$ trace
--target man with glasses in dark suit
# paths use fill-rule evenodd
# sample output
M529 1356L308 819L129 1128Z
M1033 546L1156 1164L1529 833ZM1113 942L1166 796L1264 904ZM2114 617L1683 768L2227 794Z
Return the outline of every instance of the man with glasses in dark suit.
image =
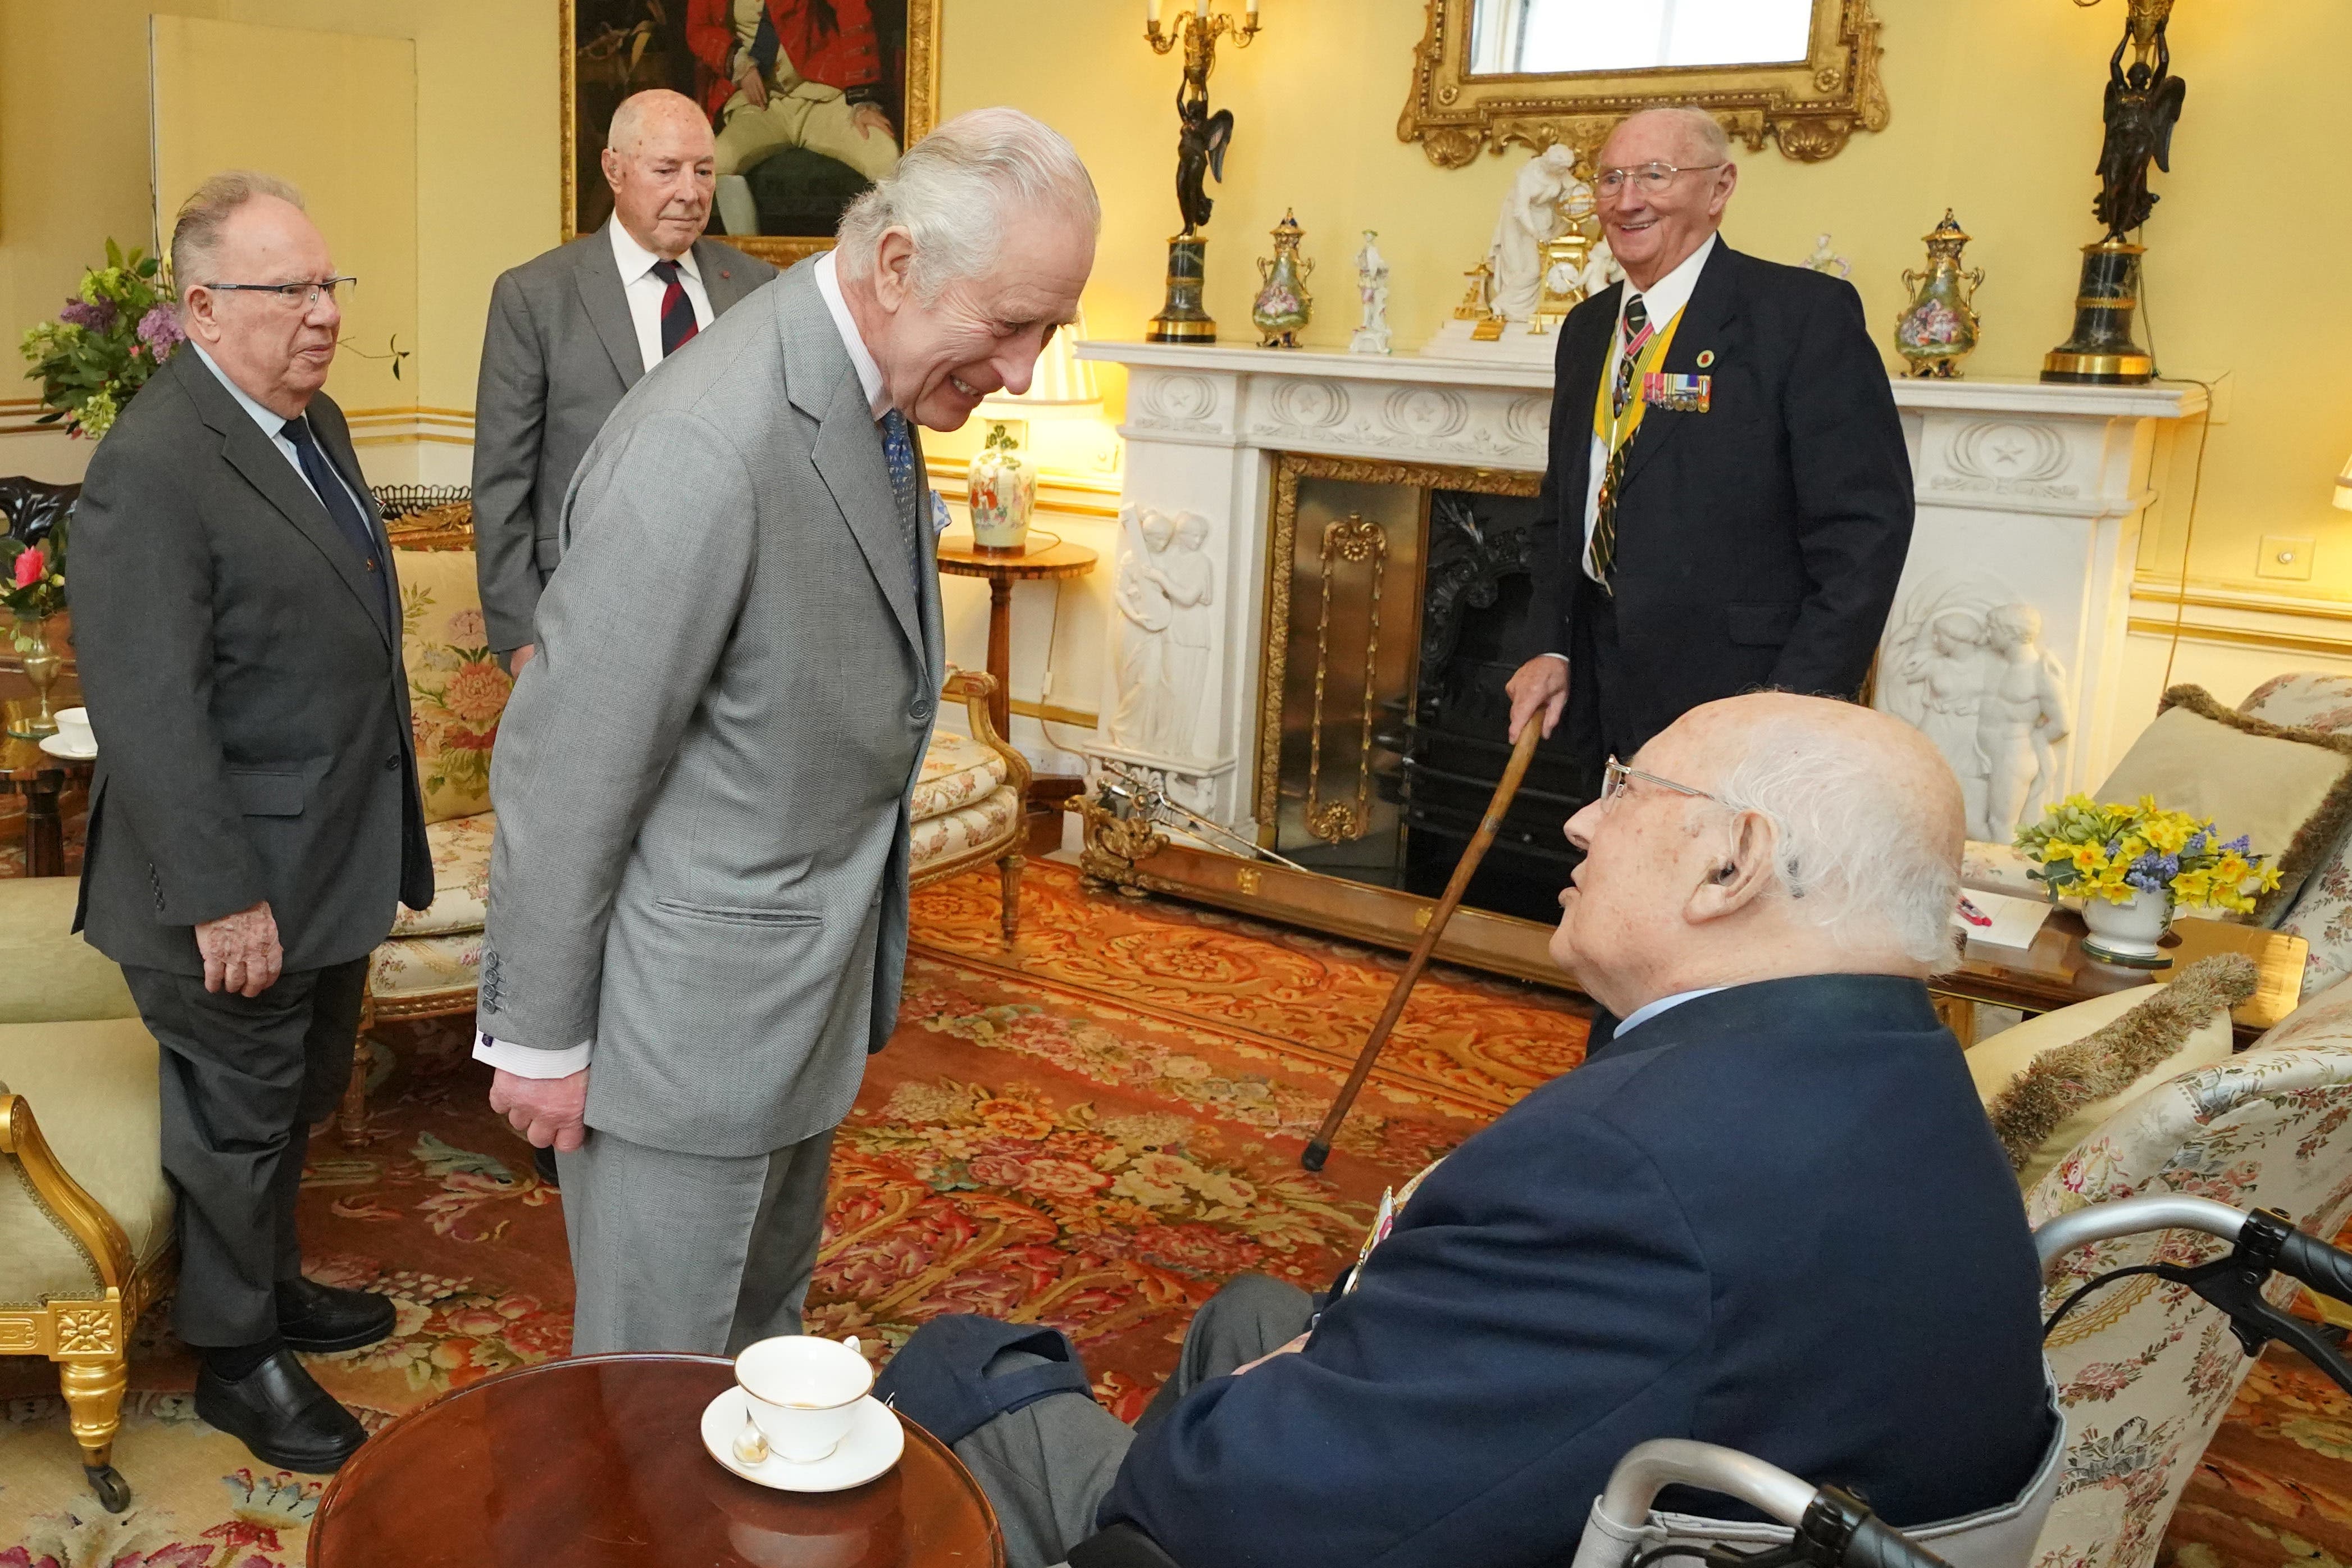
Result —
M270 1466L331 1472L363 1442L360 1423L320 1387L293 1353L354 1350L389 1335L395 1315L386 1297L306 1280L294 1217L310 1126L331 1110L351 1074L369 953L390 931L395 901L423 910L435 890L416 782L393 556L340 410L323 391L349 288L291 185L240 171L208 179L179 211L170 247L187 344L152 376L92 458L78 510L70 596L83 690L99 744L78 928L121 966L145 1023L161 1045L163 1163L175 1193L179 1282L173 1326L201 1357L195 1409Z
M1660 109L1629 116L1597 157L1598 216L1625 279L1576 307L1559 329L1549 466L1539 501L1556 526L1553 552L1536 564L1530 658L1509 680L1511 737L1534 714L1549 735L1563 717L1578 794L1594 795L1606 755L1630 756L1682 714L1708 701L1762 687L1853 699L1865 682L1907 552L1914 511L1913 478L1889 380L1850 283L1733 251L1717 234L1738 176L1723 129L1701 109Z

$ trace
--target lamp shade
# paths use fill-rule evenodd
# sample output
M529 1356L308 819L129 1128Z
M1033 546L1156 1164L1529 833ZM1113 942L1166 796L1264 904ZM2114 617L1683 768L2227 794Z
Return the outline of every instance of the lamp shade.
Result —
M2334 495L2335 506L2352 511L2352 459L2347 459L2347 465L2336 479Z
M1037 359L1028 390L1016 396L1001 391L983 399L979 411L982 418L1034 419L1100 415L1102 398L1095 365L1076 356L1075 346L1087 339L1082 312L1070 325L1055 332Z

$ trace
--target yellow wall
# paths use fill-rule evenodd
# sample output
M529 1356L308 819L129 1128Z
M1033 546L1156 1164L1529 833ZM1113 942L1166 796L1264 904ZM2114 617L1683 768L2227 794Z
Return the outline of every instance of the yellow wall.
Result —
M6 331L0 356L12 356L23 329L57 310L109 237L152 247L147 36L149 14L412 39L415 45L415 201L417 211L416 327L397 396L399 403L470 410L488 289L498 272L554 244L559 226L557 7L552 0L0 0L0 324ZM406 179L373 181L362 150L346 176L354 190ZM41 471L41 463L16 462L9 470Z
M2147 232L2148 312L2166 374L2229 383L2208 456L2190 567L2200 581L2352 597L2352 515L2330 507L2332 479L2352 448L2352 166L2303 128L2323 126L2352 45L2352 8L2339 0L2273 0L2261 6L2181 0L2171 25L2176 68L2189 85L2172 174L2155 176L2163 199ZM1988 331L1970 374L2028 377L2069 330L2079 246L2097 237L2090 213L2106 60L2124 23L2120 0L2084 9L2056 0L1878 0L1894 122L1822 165L1794 164L1774 150L1746 155L1726 236L1738 247L1787 262L1803 258L1824 229L1848 258L1883 346L1903 298L1899 274L1922 259L1920 238L1949 205L1974 237L1968 259L1990 274L1980 300ZM1210 233L1210 306L1229 342L1248 342L1247 308L1268 228L1294 205L1321 268L1312 347L1341 348L1355 320L1350 259L1360 227L1377 228L1392 270L1391 316L1401 349L1417 348L1459 298L1524 150L1446 172L1395 135L1425 8L1414 0L1263 0L1264 30L1247 51L1221 50L1211 96L1239 122ZM1097 337L1138 337L1159 302L1166 237L1178 226L1172 190L1178 58L1151 55L1134 0L949 0L942 105L947 111L1011 100L1072 136L1102 187L1106 228L1087 312ZM2252 576L2259 535L2317 536L2317 572L2310 584L2265 583ZM2170 497L2142 565L2177 572L2185 497Z

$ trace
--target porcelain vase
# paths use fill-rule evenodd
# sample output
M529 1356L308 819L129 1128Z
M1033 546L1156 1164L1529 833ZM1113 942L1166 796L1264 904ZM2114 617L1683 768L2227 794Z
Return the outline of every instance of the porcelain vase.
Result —
M1034 505L1036 479L1035 468L1024 461L1016 443L1002 423L994 426L982 450L972 458L969 471L968 500L976 546L984 550L1020 551L1024 547Z
M2155 963L2164 958L2158 942L2171 925L2174 910L2169 892L2137 891L2131 902L2119 904L2096 898L2086 899L2082 914L2090 933L2084 946L2095 956L2110 956L2130 963Z

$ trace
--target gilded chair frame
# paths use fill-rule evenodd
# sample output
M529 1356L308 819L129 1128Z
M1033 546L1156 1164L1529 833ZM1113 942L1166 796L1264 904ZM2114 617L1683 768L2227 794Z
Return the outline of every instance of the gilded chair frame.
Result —
M47 1295L37 1305L0 1301L0 1354L43 1354L58 1364L71 1429L93 1488L109 1511L121 1512L130 1502L130 1489L110 1463L127 1379L129 1337L141 1314L176 1278L176 1256L167 1250L147 1269L139 1269L122 1226L68 1173L43 1138L27 1099L0 1088L0 1160L10 1163L35 1204L78 1247L89 1268L93 1286L88 1295Z
M1891 113L1881 73L1880 24L1869 0L1815 0L1807 59L1786 64L1564 74L1475 74L1469 69L1473 0L1428 0L1424 37L1414 52L1412 84L1397 129L1401 142L1419 142L1433 163L1449 168L1466 166L1485 149L1498 153L1510 142L1538 149L1562 142L1577 150L1584 172L1616 122L1643 108L1689 103L1706 109L1752 153L1773 140L1785 156L1802 162L1818 162L1840 152L1856 131L1884 131Z

